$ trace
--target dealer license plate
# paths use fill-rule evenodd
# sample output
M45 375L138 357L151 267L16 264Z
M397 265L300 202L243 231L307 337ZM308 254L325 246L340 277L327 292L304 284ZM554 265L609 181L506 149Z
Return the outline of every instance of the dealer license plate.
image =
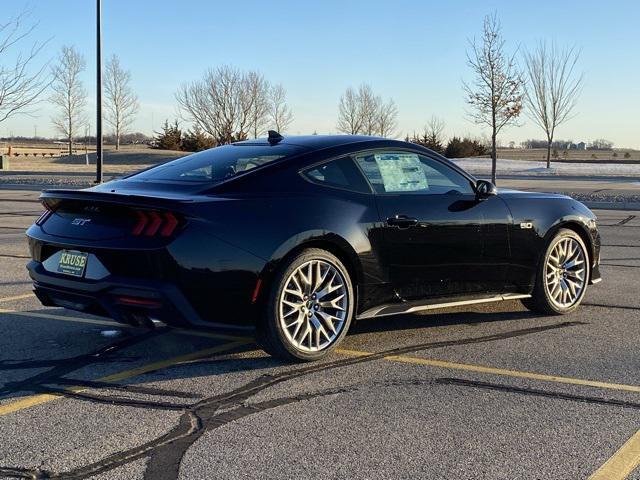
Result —
M88 254L83 252L63 250L58 265L57 272L78 277L82 277L85 271L87 262Z

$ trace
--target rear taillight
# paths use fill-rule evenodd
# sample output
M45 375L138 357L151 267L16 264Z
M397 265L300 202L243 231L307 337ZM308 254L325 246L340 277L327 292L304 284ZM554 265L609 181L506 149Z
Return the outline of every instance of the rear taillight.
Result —
M135 210L136 217L136 222L132 230L132 235L137 236L154 236L158 235L162 237L168 237L173 234L179 223L178 219L172 212L163 212L151 210Z
M45 208L45 209L35 222L36 225L41 225L53 214L53 210L45 203L42 204Z
M115 298L117 302L124 305L145 307L158 308L162 306L162 302L158 300L151 299L139 297L127 296L119 296Z

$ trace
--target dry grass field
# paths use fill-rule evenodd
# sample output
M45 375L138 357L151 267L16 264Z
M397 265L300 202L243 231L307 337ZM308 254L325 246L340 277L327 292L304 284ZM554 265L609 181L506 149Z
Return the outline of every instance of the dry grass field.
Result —
M10 171L17 172L31 171L36 172L67 172L71 173L94 172L96 160L95 149L89 149L86 156L84 149L78 148L75 155L69 156L55 145L49 145L48 149L38 146L19 145L12 147L12 154L10 158ZM104 170L105 174L114 173L126 173L138 170L160 163L177 158L186 154L185 152L158 150L138 145L122 146L118 152L112 146L107 146L104 151ZM7 154L6 148L0 148L0 153ZM89 164L87 166L87 155Z

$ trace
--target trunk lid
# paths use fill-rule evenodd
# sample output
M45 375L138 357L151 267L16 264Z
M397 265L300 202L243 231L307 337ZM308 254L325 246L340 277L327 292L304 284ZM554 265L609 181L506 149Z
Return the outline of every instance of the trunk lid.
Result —
M49 212L37 222L44 233L61 238L94 241L111 240L129 236L166 237L170 236L182 221L179 214L184 204L194 201L184 192L173 192L131 189L119 189L106 185L99 188L83 190L48 190L43 192L40 198Z

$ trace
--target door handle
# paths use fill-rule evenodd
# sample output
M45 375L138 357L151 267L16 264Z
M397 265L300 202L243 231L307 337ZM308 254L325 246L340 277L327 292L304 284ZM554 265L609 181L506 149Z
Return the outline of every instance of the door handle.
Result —
M391 226L395 226L401 228L408 228L417 225L418 221L416 218L411 218L405 215L395 215L395 216L387 218L387 224Z

